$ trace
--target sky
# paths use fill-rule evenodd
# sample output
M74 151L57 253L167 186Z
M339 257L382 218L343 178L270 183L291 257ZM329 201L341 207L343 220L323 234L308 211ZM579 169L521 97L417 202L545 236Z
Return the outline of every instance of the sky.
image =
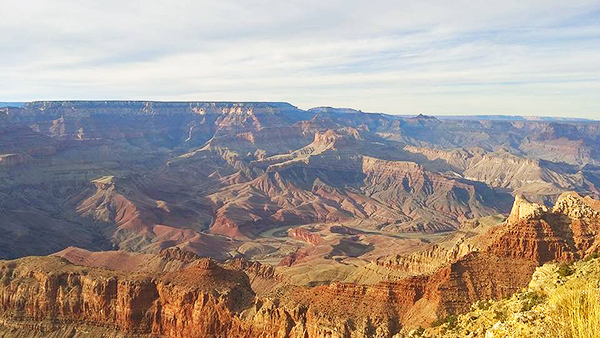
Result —
M395 114L500 114L600 118L600 1L554 0L402 1L308 0L170 1L2 0L0 4L0 101L73 100L286 101L304 109L317 106L351 107L359 110Z

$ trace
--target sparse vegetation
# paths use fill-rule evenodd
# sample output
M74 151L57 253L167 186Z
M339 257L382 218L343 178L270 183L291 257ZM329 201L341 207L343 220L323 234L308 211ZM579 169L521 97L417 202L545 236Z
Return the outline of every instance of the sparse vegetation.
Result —
M426 330L422 327L420 325L417 329L413 330L411 334L410 333L410 337L421 337L425 331Z
M565 264L561 264L558 268L557 273L562 277L566 277L571 275L572 273L573 275L573 270L569 265Z
M543 297L538 294L538 293L534 291L530 291L523 294L523 302L521 308L521 312L524 312L529 311L535 306L539 304L543 301Z
M492 301L480 301L473 304L471 312L454 318L446 318L438 320L437 327L425 330L422 336L430 338L437 337L457 338L466 336L475 337L542 337L577 338L600 338L600 257L590 255L585 259L566 265L548 264L538 269L535 280L526 288L507 299Z
M553 293L549 297L549 303L552 310L555 333L557 337L588 338L597 338L600 333L600 289L597 281L580 281L580 283L569 288L562 288Z
M481 310L486 310L490 308L491 304L492 303L488 300L481 300L476 303L477 308Z
M600 258L600 252L595 252L587 256L584 260L586 262L587 262L593 259Z
M446 324L446 329L451 330L455 328L456 328L457 322L457 316L455 315L449 315L443 318L439 318L431 324L433 325L431 326L440 326Z

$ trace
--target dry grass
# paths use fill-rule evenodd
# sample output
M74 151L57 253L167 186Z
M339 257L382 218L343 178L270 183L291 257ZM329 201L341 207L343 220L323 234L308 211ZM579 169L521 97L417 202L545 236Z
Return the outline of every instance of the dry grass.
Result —
M553 330L556 337L575 338L596 338L600 336L600 289L597 281L588 281L577 282L565 287L559 288L549 295L548 301L553 313Z

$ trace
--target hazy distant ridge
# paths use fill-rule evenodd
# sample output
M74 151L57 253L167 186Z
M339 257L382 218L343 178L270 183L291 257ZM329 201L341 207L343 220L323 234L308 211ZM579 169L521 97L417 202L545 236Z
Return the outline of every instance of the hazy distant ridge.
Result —
M300 112L306 112L316 114L378 114L385 115L396 118L402 117L407 118L418 116L417 114L395 114L376 112L367 112L351 108L321 107L315 107L305 110L300 109L287 102L246 102L224 101L155 101L133 100L61 100L57 101L6 102L0 102L0 108L5 107L14 107L30 109L63 109L66 107L95 109L128 108L136 110L142 110L150 108L161 109L167 108L172 109L182 108L184 109L192 107L199 108L215 107L224 108L244 107L249 108L267 108L293 110ZM485 120L508 121L521 121L562 122L567 121L592 122L597 120L584 118L566 117L534 116L506 115L429 115L441 120Z
M25 103L23 102L0 102L0 108L7 107L23 107Z

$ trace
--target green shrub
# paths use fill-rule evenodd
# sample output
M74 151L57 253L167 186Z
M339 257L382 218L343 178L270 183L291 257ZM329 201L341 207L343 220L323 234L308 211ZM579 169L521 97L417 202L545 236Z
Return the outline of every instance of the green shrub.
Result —
M490 307L491 306L491 302L487 300L480 300L482 301L478 301L477 304L476 303L478 309L483 310L488 310Z
M432 322L431 326L433 327L437 327L443 324L445 318L439 318L437 319L433 322Z
M443 325L443 324L447 324L447 329L453 330L452 329L456 328L458 321L458 319L456 315L449 315L444 318L439 318L431 324L435 327Z
M503 322L507 319L507 316L505 312L501 311L494 310L494 319L498 321Z
M418 328L414 330L411 334L411 337L421 337L425 331L425 329L423 327L419 326Z
M562 264L560 265L559 266L557 272L561 277L566 277L572 275L574 271L573 270L568 264Z
M532 292L528 292L523 295L524 297L521 309L521 312L524 312L529 311L535 306L541 303L543 299L537 292L531 291Z

